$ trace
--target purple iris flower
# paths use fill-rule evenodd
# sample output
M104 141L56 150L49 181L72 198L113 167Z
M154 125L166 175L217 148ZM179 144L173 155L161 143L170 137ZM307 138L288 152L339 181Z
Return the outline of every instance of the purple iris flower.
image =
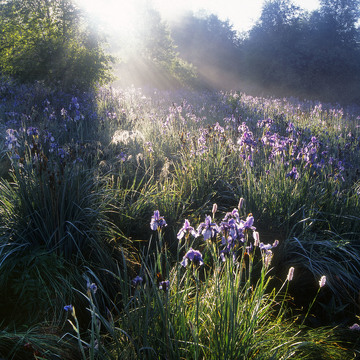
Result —
M351 330L360 331L360 325L356 323L353 324L353 325L348 328Z
M198 235L198 234L193 227L190 226L190 222L186 219L183 226L179 231L177 235L177 237L180 241L184 236L185 234L189 233L195 237L195 239Z
M58 147L60 148L57 148L57 150L58 156L62 159L63 159L68 155L69 155L67 151L62 148Z
M254 216L253 218L252 214L249 214L244 223L243 222L244 229L250 229L255 230L257 229L253 226L254 222Z
M299 178L299 173L297 171L296 167L292 167L294 168L287 174L286 173L286 178L288 178L288 177L292 179L293 180L295 180Z
M116 157L119 159L123 162L125 162L127 158L127 154L126 154L123 152L122 152Z
M199 234L201 233L204 237L204 239L205 241L211 238L216 236L220 231L220 230L217 224L212 222L211 216L206 216L205 221L199 225L197 229L197 233Z
M68 312L72 312L73 311L73 307L71 304L69 305L64 306L64 310Z
M244 237L244 232L243 234L244 226L243 222L238 222L234 220L236 219L230 219L228 222L229 229L228 232L230 238L234 240L236 240L243 241Z
M240 219L239 213L238 209L234 208L232 212L230 212L226 213L225 217L224 217L223 221L227 221L230 217L235 218L239 223ZM240 205L240 202L239 203Z
M96 284L94 283L90 283L88 280L87 285L88 290L93 291L91 292L96 293L97 289L98 289Z
M159 289L164 291L165 292L169 290L170 284L169 280L165 280L167 281L161 281L159 284Z
M12 129L9 129L5 132L7 132L6 140L5 144L8 148L10 150L14 147L18 147L20 146L18 142L17 136L18 134L16 130Z
M185 255L183 258L183 260L181 263L182 266L186 267L189 261L192 261L195 265L199 265L200 266L204 263L202 257L202 253L201 255L200 251L190 248L190 249Z
M261 242L259 246L260 250L267 251L273 248L278 246L279 244L279 240L275 240L273 244L264 244Z
M269 267L270 264L272 260L273 256L273 254L271 250L266 250L264 254L263 259L265 267Z
M139 276L136 276L132 281L132 283L134 286L141 285L143 281L143 278Z
M80 106L79 105L77 97L72 97L71 102L69 106L69 110L72 110L70 109L74 108L78 110Z
M294 132L295 131L295 127L293 123L291 122L289 122L288 126L286 130L286 131L290 133L290 132Z
M30 136L38 136L39 134L39 130L37 128L33 127L29 127L27 130L27 135Z
M166 226L167 226L167 224L164 218L165 217L160 216L159 210L155 210L157 211L154 211L154 215L151 218L150 226L152 230L156 230L160 228L160 229Z

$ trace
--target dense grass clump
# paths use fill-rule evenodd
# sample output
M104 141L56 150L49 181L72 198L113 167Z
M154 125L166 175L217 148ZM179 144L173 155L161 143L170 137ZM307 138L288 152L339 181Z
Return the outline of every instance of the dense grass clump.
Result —
M171 92L104 89L92 94L58 94L40 86L20 88L8 81L1 86L7 95L1 99L0 114L1 143L2 148L0 190L0 287L5 296L0 302L3 323L0 333L4 340L0 356L51 358L55 354L63 358L105 359L132 358L296 359L331 358L351 359L358 351L356 332L359 312L358 293L360 287L359 238L360 230L359 211L359 115L356 111L325 104L287 100L255 98L237 92Z

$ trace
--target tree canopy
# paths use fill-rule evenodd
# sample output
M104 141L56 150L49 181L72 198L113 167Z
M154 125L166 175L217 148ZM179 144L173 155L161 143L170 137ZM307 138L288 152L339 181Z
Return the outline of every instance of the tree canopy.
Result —
M97 83L106 82L110 77L110 67L111 57L105 53L102 47L102 40L96 32L87 24L81 11L69 0L2 0L0 4L0 70L2 74L10 76L22 82L43 81L48 84L59 86L63 89L67 89L71 87L86 88L92 87Z

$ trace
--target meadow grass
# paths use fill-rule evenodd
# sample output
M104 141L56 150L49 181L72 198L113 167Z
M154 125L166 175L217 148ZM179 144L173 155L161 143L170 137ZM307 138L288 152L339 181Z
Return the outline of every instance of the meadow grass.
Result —
M51 358L56 355L63 358L106 359L130 358L259 359L352 359L358 352L356 331L348 328L358 319L359 264L359 149L360 143L359 112L330 105L292 99L263 99L236 92L143 91L134 88L123 90L107 88L91 94L58 94L39 85L22 87L4 81L0 111L2 152L0 190L0 287L7 296L0 302L3 315L1 356L16 358ZM325 274L327 281L320 289L318 281ZM291 282L287 271L294 267L294 276ZM190 223L199 225L191 236Z

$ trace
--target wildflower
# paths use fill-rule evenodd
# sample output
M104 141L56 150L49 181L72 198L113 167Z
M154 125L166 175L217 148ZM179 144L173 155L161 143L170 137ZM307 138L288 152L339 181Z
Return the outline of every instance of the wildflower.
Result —
M221 134L225 132L223 131L225 131L223 127L219 125L218 121L214 126L214 131L215 131Z
M228 232L229 236L232 240L236 240L244 242L244 232L243 222L236 222L236 220L234 219L230 219L227 224L229 228L228 227Z
M33 127L29 127L27 130L27 135L29 136L33 136L35 137L39 135L39 130L37 128Z
M6 134L7 132L6 140L5 144L10 151L13 147L18 147L20 146L18 142L17 135L18 134L16 130L12 129L7 129Z
M246 220L245 221L244 225L244 229L250 229L254 230L257 228L253 227L254 219L255 218L251 215L253 214L249 214Z
M181 263L182 266L186 267L188 263L189 260L193 262L193 264L201 266L204 263L202 258L202 254L198 251L191 248L190 249L183 258L183 260Z
M64 310L68 312L73 312L73 307L71 304L69 305L64 306Z
M226 258L225 259L225 255L228 255L229 251L227 248L221 251L220 252L220 259L223 261L221 262L225 262Z
M193 227L190 226L190 222L186 219L182 228L181 228L177 234L178 241L179 240L181 240L184 236L184 235L189 233L195 237L199 236L198 235L198 234Z
M83 118L83 114L82 116L81 113L77 110L75 110L75 115L73 119L76 123L77 122L81 119Z
M351 330L360 331L360 325L356 323L353 324L353 325L348 328Z
M136 276L132 281L132 283L134 286L141 285L143 281L143 278L139 276Z
M293 123L291 122L290 121L286 130L288 133L294 132L295 131L295 127Z
M87 282L87 286L88 290L94 293L95 294L97 290L98 289L96 284L94 283Z
M161 281L159 284L159 289L164 291L165 292L169 290L170 284L169 280L165 280L167 281Z
M212 223L211 221L211 217L210 216L206 216L205 221L199 225L197 229L197 233L201 233L204 237L204 239L205 241L211 238L216 236L216 234L220 232L220 230L216 223Z
M275 240L273 244L264 244L261 242L259 246L260 248L260 250L262 250L266 251L278 246L279 242L278 240Z
M297 171L296 167L292 167L294 168L287 174L286 175L286 176L284 177L289 178L293 180L295 180L299 178L299 173Z
M126 154L123 152L121 152L118 156L117 154L117 158L120 159L121 162L125 162L127 158L127 154Z
M52 132L46 132L48 133L44 134L44 141L45 143L49 142L52 143L56 140L55 139L51 133Z
M68 155L70 154L65 150L64 149L59 147L58 149L57 147L57 152L59 157L62 159L63 159Z
M323 288L321 287L325 286L326 282L326 276L324 275L320 278L319 283L320 288Z
M69 110L72 110L70 109L75 108L77 110L78 110L80 106L79 105L77 98L78 97L72 97L71 102L69 106Z
M227 221L229 217L235 218L238 222L240 222L240 218L238 209L234 208L231 212L226 213L225 218L224 216L223 221Z
M291 281L293 279L294 271L294 267L290 267L288 272L287 279L289 281Z
M156 230L160 228L160 229L166 226L167 226L167 224L164 218L165 217L160 216L159 210L155 210L157 211L154 211L154 215L151 218L150 227L152 230Z
M147 150L149 153L153 153L154 151L152 146L153 146L151 142L146 142L145 145L147 146Z

